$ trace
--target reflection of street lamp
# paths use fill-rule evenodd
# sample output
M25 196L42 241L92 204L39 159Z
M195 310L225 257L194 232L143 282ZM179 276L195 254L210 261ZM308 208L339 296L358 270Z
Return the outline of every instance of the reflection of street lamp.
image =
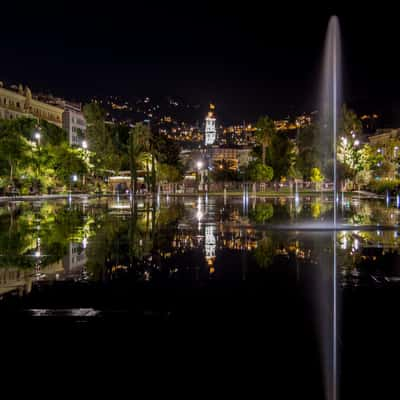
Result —
M203 169L203 162L201 161L197 161L196 165L197 167L199 177L200 175L200 180L198 189L201 190L202 190L203 180L202 167Z

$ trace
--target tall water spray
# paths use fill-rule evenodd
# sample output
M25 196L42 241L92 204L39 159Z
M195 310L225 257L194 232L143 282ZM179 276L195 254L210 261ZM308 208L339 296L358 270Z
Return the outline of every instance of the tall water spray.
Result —
M336 148L337 138L338 120L342 102L341 52L341 46L339 20L336 16L332 16L329 22L326 37L323 64L321 87L320 110L320 115L321 133L318 144L321 154L321 163L322 169L328 178L332 178L334 194L334 201L337 197ZM336 222L336 205L333 219L334 225Z
M338 123L342 102L341 52L340 28L338 18L334 15L329 22L326 37L323 64L321 87L320 112L320 133L318 146L321 154L321 167L324 174L328 179L331 178L333 183L333 202L332 243L333 249L332 253L331 284L332 295L326 302L330 302L329 321L325 323L329 332L323 344L325 383L328 399L337 399L337 293L337 266L336 243L338 178L337 173L337 159L336 155L337 149L337 139Z

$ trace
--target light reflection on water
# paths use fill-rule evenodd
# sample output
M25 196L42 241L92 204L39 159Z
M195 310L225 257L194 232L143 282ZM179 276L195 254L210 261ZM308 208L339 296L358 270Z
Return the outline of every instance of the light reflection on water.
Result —
M317 196L257 197L160 197L153 199L105 198L80 201L23 202L4 204L0 209L0 306L11 304L16 299L20 300L22 312L34 320L75 319L80 322L103 319L108 314L128 315L133 309L144 318L176 320L182 315L200 317L199 310L207 310L206 324L215 324L226 314L248 321L274 320L276 325L283 327L274 340L281 341L282 332L294 329L302 332L293 349L297 351L309 336L314 337L311 347L303 351L315 354L322 370L323 360L331 359L332 327L332 309L337 305L339 312L338 324L340 329L343 293L365 288L391 288L400 286L399 233L400 214L396 202L391 202L388 208L386 200L369 200L358 197L342 197L338 209L338 229L332 230L333 203L327 194ZM153 288L186 290L184 297L167 297L162 290L155 295ZM334 284L334 243L336 243L338 281ZM203 297L190 296L199 288L205 289ZM333 302L333 287L340 289L339 298ZM227 305L224 300L227 287L232 290ZM298 362L303 365L305 356L300 356ZM101 287L100 298L95 289ZM92 295L98 303L93 304Z
M285 257L291 262L320 263L321 250L332 247L326 235L313 231L324 227L329 230L333 209L331 199L326 195L244 199L231 197L227 203L223 197L163 198L154 203L150 199L137 201L133 210L129 198L110 198L87 200L80 202L59 201L34 203L11 203L0 207L0 295L16 290L21 294L28 293L36 282L46 280L109 280L121 275L122 271L135 270L129 277L137 280L168 279L218 279L222 280L273 279L264 272L272 265L279 265ZM398 272L395 267L399 242L398 229L400 214L395 202L388 208L385 201L346 197L340 203L338 220L345 228L336 232L341 281L342 286L375 285L395 282ZM241 263L246 263L246 274L236 273ZM236 252L240 256L232 261L229 257ZM193 268L199 273L190 273Z

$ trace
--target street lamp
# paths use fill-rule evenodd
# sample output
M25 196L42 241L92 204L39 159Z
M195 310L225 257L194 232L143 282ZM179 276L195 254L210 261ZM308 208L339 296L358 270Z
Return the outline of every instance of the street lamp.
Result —
M39 157L37 167L37 179L39 182L40 170L40 163L41 149L40 145L41 133L37 131L36 133L35 131L34 138L36 139L37 143L38 153ZM38 189L40 195L40 184L38 181Z
M72 182L75 182L73 183L77 182L78 178L79 177L75 174L73 174L70 178L70 190L69 197L71 200L72 190Z
M196 165L197 165L197 169L200 171L201 170L203 166L203 162L202 161L198 161Z
M84 150L85 158L86 163L87 161L87 151L88 145L86 140L83 140L82 143L82 149ZM82 180L83 186L85 186L85 176L84 174Z
M357 148L359 146L360 142L358 139L354 141L354 144Z

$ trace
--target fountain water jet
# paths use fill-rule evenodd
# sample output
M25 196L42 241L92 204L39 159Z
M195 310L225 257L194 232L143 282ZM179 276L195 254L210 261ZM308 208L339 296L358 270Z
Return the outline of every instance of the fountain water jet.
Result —
M337 399L337 393L337 273L337 251L336 246L337 224L338 190L337 161L337 137L339 113L342 102L341 61L341 46L339 20L334 15L329 22L326 37L321 87L320 112L320 134L318 146L321 152L321 167L324 174L331 177L333 181L333 199L332 244L333 248L331 298L327 299L328 315L330 315L330 321L324 323L323 331L327 333L321 344L324 357L324 365L326 398L331 399ZM329 308L329 299L331 303Z

